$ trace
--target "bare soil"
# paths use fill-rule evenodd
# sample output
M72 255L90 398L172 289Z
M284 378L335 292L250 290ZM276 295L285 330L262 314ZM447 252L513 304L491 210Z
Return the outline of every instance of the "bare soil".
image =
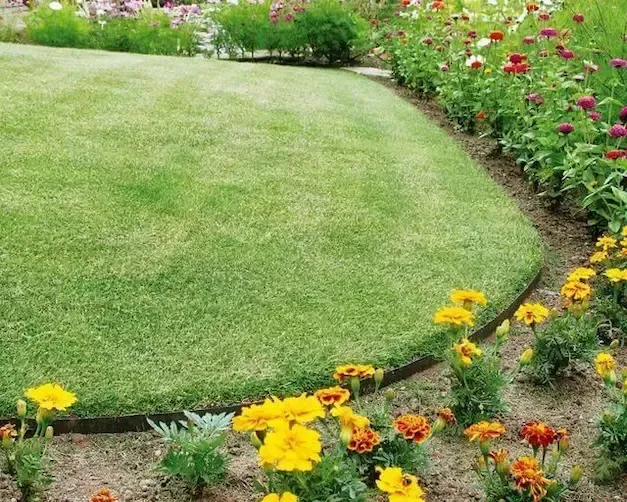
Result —
M47 502L87 502L93 491L106 486L117 494L122 502L141 501L179 502L192 500L182 484L166 479L153 469L164 450L164 444L152 433L130 433L115 435L68 435L55 438L51 450L54 461L55 480L47 495ZM566 469L575 464L582 464L587 472L577 492L566 497L569 502L627 501L627 477L621 477L611 486L596 486L591 478L596 453L592 446L596 433L595 422L607 403L602 384L589 367L583 366L573 370L556 383L555 388L537 386L519 374L506 392L510 410L500 418L509 432L498 444L515 455L528 451L518 438L518 431L525 422L535 418L557 428L566 427L571 433L571 447L563 465ZM386 79L377 79L410 101L442 127L515 199L543 237L548 257L545 274L532 299L559 308L558 288L568 269L584 263L592 247L592 239L581 216L571 208L555 208L536 194L512 159L500 154L494 141L464 134L451 127L438 105L432 101L417 99L407 90ZM435 438L430 446L432 460L428 474L422 481L430 502L466 501L481 500L481 492L470 466L477 454L476 447L469 444L459 435L443 435ZM230 437L227 448L232 459L226 483L205 493L200 500L207 502L252 502L260 499L254 488L254 479L262 474L256 466L255 452L245 436ZM446 403L446 395L450 384L445 366L438 366L392 387L396 390L395 411L399 413L408 411L431 415ZM524 327L514 324L514 333L504 348L503 363L505 368L515 369L520 352L531 342L531 332ZM9 479L0 476L0 502L19 501L19 494ZM618 354L623 363L627 362L627 350Z

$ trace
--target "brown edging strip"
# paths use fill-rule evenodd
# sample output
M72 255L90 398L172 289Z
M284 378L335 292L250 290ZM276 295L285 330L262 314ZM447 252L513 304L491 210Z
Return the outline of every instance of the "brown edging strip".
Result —
M150 418L157 422L170 422L186 419L181 411L175 412L151 414L140 414L120 416L89 417L85 418L71 417L55 420L54 427L56 434L76 433L85 434L109 433L140 432L150 430L146 418ZM474 341L480 341L491 335L499 324L512 317L515 311L529 295L535 287L543 273L541 268L510 306L489 322L474 331L470 337ZM440 361L433 356L429 355L415 358L405 365L386 371L382 385L383 387L408 378L433 366ZM194 411L200 414L210 413L212 414L238 412L244 407L256 403L246 402L238 404L206 408ZM374 389L372 382L368 381L363 383L361 390L362 394L372 393ZM0 419L0 425L7 423L8 419Z

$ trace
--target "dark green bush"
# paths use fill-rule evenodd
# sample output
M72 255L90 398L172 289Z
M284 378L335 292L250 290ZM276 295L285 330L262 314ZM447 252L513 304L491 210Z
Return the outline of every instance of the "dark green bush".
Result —
M76 11L71 7L65 6L60 10L56 11L49 8L46 3L33 11L27 18L27 36L29 40L37 44L59 47L74 47L81 48L90 46L90 35L91 27L89 21L76 15Z
M265 49L267 45L266 41L270 25L269 20L269 4L253 4L245 2L235 5L226 5L214 14L214 19L221 27L213 42L219 51L225 51L231 54L239 51L253 55L256 50Z

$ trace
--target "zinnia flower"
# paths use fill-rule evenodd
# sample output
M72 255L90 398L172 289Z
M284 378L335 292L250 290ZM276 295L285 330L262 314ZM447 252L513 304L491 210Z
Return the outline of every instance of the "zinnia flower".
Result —
M233 419L233 428L236 432L253 431L261 431L265 430L269 427L270 423L280 419L284 419L283 403L275 397L271 399L266 399L262 405L253 405L243 408L241 414Z
M558 33L557 29L551 28L544 28L540 30L540 35L548 38L552 38L557 37Z
M626 123L627 121L627 106L626 106L622 108L620 113L619 116L621 122Z
M591 293L591 289L589 285L583 282L577 281L567 281L562 287L560 292L564 296L574 301L581 301L585 300L589 297Z
M483 65L485 60L482 56L478 56L472 55L466 61L466 66L470 67L472 69L480 69Z
M535 43L536 41L534 37L532 36L525 36L523 39L523 44L527 45L531 45Z
M298 502L298 497L290 492L285 492L281 495L276 493L272 493L267 495L263 498L261 502Z
M108 488L102 488L97 491L90 496L89 502L118 502L118 500Z
M318 399L314 396L308 396L304 393L298 397L289 397L283 400L283 409L284 417L278 420L285 420L291 423L297 423L302 424L311 422L317 418L324 418L325 412ZM275 426L272 422L271 426Z
M611 283L616 283L627 280L627 270L624 270L616 268L612 268L606 270L602 275L606 276Z
M596 106L596 101L594 97L592 96L583 96L577 101L577 105L584 110L590 110L595 108Z
M609 130L609 135L614 138L619 138L626 137L627 135L627 127L621 124L614 124Z
M602 378L606 378L616 367L616 362L614 358L611 354L602 352L598 354L595 360L595 368L597 372Z
M558 53L563 59L573 59L574 57L575 56L573 51L564 48L564 49L559 50Z
M554 442L555 432L551 427L536 421L532 421L525 424L522 428L520 434L520 438L527 441L534 449L541 447L546 448Z
M74 393L67 391L57 384L52 384L48 383L35 388L30 388L25 392L25 397L36 403L41 408L48 411L65 411L77 401L76 395Z
M471 309L473 302L483 306L487 305L487 299L483 293L479 291L475 290L456 290L458 289L452 291L450 298L453 303L461 304L467 309Z
M515 317L518 321L523 322L527 325L537 324L545 320L549 314L549 310L540 303L525 303L519 307L515 313Z
M490 32L489 37L493 42L498 42L504 40L504 35L503 31L495 30Z
M515 486L520 492L528 491L531 495L534 502L539 502L545 496L547 492L546 488L551 481L544 477L543 471L540 469L536 459L532 457L521 457L512 464L511 469L511 474L514 479Z
M599 238L598 238L596 243L596 247L600 248L604 251L608 251L609 250L617 247L617 241L615 238L608 236L603 236Z
M268 434L263 445L259 449L259 464L263 467L271 466L280 471L312 471L313 463L321 461L320 453L322 449L320 441L320 433L298 424L291 427L284 423Z
M562 123L557 126L557 130L559 133L566 134L566 135L571 133L574 132L575 128L574 127L571 123L565 122L566 123Z
M321 404L326 406L341 405L347 401L350 397L350 393L348 390L338 386L322 389L315 392L315 396Z
M606 151L605 157L609 160L616 160L627 157L627 153L625 150L615 149L607 152Z
M463 366L470 366L472 363L472 358L475 356L482 356L482 350L477 347L478 346L471 342L467 338L463 338L460 343L454 343L453 349L457 354L459 360Z
M367 427L365 428L358 428L353 430L350 441L347 446L349 450L354 451L360 454L371 452L374 448L376 446L380 444L380 434Z
M589 260L591 264L595 264L600 263L604 261L608 258L608 253L605 251L599 251L592 254Z
M527 12L533 12L538 11L540 7L538 4L534 3L528 3L527 5L526 3L526 8Z
M481 443L498 438L506 432L502 424L495 422L482 421L472 425L465 429L464 433L470 442L478 441Z
M538 15L539 20L547 21L551 19L551 15L548 12L544 11Z
M584 281L589 279L595 276L596 272L592 268L584 267L578 267L572 271L569 275L567 279L568 282L573 281Z
M462 307L443 307L437 311L434 317L434 323L439 324L447 324L452 327L460 327L465 325L470 326L474 326L474 316L472 312Z
M610 65L616 68L627 68L627 60L620 58L615 58L610 61Z
M440 10L446 10L447 7L445 2L439 0L437 1L432 2L431 6L431 10L437 11Z
M593 121L596 121L594 122L601 120L602 116L600 112L596 111L592 111L594 112L589 113L588 117Z
M418 444L425 442L431 436L431 427L425 417L417 415L406 414L398 417L394 422L394 426L398 432L402 434L405 439L413 441Z
M418 478L412 475L403 473L401 468L395 467L391 467L385 468L377 467L377 472L379 472L379 478L376 482L378 489L389 495L389 502L424 502L424 492L418 484Z
M583 23L585 19L584 14L580 13L575 13L572 18L574 22L579 24Z
M544 98L543 98L537 93L531 93L526 96L527 101L532 102L539 106L540 105L544 103Z

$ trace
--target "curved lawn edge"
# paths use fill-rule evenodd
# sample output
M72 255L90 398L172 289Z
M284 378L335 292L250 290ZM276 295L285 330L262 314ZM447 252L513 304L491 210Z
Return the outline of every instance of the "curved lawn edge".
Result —
M170 422L182 420L186 418L182 410L164 413L146 414L136 414L116 416L74 417L63 417L54 421L55 434L90 434L144 432L150 429L147 419L157 422ZM473 341L482 341L491 335L499 324L513 316L516 310L532 292L542 276L543 264L522 291L507 308L502 311L494 318L474 331L469 338ZM434 356L430 355L416 357L405 364L385 371L384 379L380 387L385 387L403 380L407 379L432 367L441 361ZM258 404L262 401L246 401L234 404L203 408L191 411L200 414L239 413L242 408L254 404ZM362 382L360 394L370 394L375 390L372 381ZM0 420L0 426L15 420L5 418Z

